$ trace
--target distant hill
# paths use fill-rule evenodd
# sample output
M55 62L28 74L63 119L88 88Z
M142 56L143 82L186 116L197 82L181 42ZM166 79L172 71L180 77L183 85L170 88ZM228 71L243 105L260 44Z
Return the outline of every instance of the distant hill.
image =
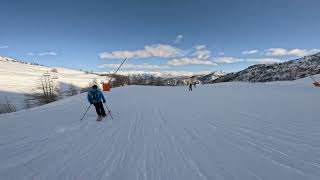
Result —
M39 91L39 85L41 81L41 77L45 74L50 77L50 82L52 82L59 91L62 96L66 95L72 90L82 91L88 88L95 80L99 85L101 81L106 81L107 77L80 71L63 68L58 68L41 65L37 63L32 63L7 57L0 56L0 106L8 102L14 106L15 106L16 110L20 110L26 108L26 104L25 102L27 98L26 95L41 91L41 87Z
M212 72L208 72L196 73L187 72L183 73L179 72L178 73L170 72L148 73L141 73L121 75L119 73L118 75L108 74L100 74L103 75L109 76L115 78L115 84L122 86L125 85L139 85L162 86L184 86L190 83L190 82L194 83L207 83L211 81L224 75L225 74L221 71L216 71Z
M225 74L224 72L220 71L215 71L208 74L197 77L199 78L197 79L203 83L210 83L211 81L224 76Z
M211 83L215 83L235 81L254 82L260 82L283 81L289 81L299 79L306 77L310 75L320 74L320 53L317 54L306 56L302 58L281 63L271 64L263 64L255 65L251 66L244 70L240 71L236 73L229 73L224 76L211 81Z

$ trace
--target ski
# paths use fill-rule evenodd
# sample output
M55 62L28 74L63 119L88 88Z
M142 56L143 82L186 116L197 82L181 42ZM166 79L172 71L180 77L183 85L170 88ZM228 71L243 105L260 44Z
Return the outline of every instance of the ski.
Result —
M107 114L105 115L107 116L98 116L96 121L101 121L106 118L110 115L112 114L109 113Z
M96 121L102 121L103 117L102 116L98 116Z

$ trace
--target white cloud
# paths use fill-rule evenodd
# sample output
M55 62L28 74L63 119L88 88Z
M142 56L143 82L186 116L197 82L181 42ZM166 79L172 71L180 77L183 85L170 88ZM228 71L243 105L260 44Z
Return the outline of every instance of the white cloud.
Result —
M55 56L58 54L55 52L42 52L40 53L27 53L27 55L32 56Z
M190 55L195 56L199 59L209 59L211 56L211 51L209 50L207 50L207 46L205 45L196 45L195 47L194 45L195 52L194 52Z
M168 62L168 65L176 66L193 65L216 65L216 63L215 63L210 60L205 59L201 59L194 57L193 58L187 57L182 57L184 58L173 59Z
M161 69L166 69L171 67L167 66L153 65L147 64L124 64L122 67L122 69L144 69L148 70ZM98 66L98 68L117 68L121 65L119 64L105 64Z
M206 45L196 45L194 48L198 50L206 49Z
M0 49L10 48L9 47L8 45L2 45L1 47L0 45Z
M259 52L259 50L246 50L248 51L244 51L241 53L245 55L250 54L255 54Z
M215 65L217 64L210 60L211 55L211 51L206 49L208 47L205 45L198 45L196 46L195 46L187 53L183 57L170 60L167 64L173 66L177 66L194 65Z
M58 54L55 52L45 52L37 54L40 56L47 56L47 55L51 56L55 56Z
M182 55L183 51L181 49L174 47L170 45L162 44L155 44L153 45L146 45L143 50L128 51L126 50L122 51L104 52L99 55L101 59L122 59L126 58L133 59L145 58L154 57L160 57L165 58L176 57Z
M181 35L176 36L176 39L172 42L175 44L177 44L181 42L183 38L183 35L179 34Z
M211 56L211 51L207 50L203 50L205 49L201 50L197 50L193 55L194 55L199 59L209 59Z
M300 57L310 55L315 53L320 52L320 49L309 49L311 50L303 49L290 49L292 50L281 48L272 48L265 50L264 54L270 56L298 56Z
M274 58L259 58L255 59L245 59L246 62L252 62L263 63L267 63L265 64L270 63L277 63L284 62L283 60Z
M277 63L284 62L283 60L274 58L254 58L250 59L244 58L228 57L219 57L215 59L214 62L220 64L220 63L224 63L228 64L231 63L244 62L248 62L265 63Z
M234 63L243 61L243 59L241 59L233 57L217 57L214 61L214 62L219 63L225 63L229 64L230 63Z
M244 58L228 57L219 57L214 60L215 63L224 63L228 64L231 63L244 62L248 62L265 63L277 63L284 62L280 59L272 58L258 58L248 59Z

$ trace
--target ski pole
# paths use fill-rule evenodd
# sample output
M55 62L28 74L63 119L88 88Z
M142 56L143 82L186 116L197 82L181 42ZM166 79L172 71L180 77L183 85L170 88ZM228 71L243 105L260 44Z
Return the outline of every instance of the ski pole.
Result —
M109 114L110 114L111 119L113 120L113 118L111 112L108 107L106 103L104 103L107 109Z
M80 120L81 122L92 105L91 103L89 106L90 107L88 107Z

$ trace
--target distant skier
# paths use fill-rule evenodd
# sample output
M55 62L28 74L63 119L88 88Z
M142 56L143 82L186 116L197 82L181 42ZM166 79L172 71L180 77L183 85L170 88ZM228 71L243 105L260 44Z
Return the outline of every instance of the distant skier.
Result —
M87 96L87 100L88 98L89 103L94 105L98 116L98 119L96 120L100 120L104 117L106 117L106 115L102 102L105 103L106 103L105 97L104 97L103 93L99 90L97 85L93 85L91 89L88 93Z
M190 83L189 86L189 91L192 91L192 83Z

